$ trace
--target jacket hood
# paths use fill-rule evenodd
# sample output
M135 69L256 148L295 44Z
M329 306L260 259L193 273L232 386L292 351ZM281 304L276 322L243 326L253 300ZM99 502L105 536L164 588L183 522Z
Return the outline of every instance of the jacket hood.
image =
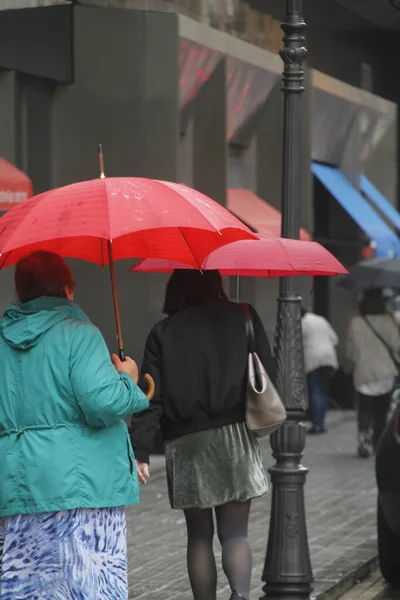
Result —
M57 324L64 320L71 318L86 322L90 322L82 310L72 301L60 298L46 297L42 297L24 304L17 304L13 303L9 305L0 321L0 333L8 345L15 349L26 350L36 345L44 334Z

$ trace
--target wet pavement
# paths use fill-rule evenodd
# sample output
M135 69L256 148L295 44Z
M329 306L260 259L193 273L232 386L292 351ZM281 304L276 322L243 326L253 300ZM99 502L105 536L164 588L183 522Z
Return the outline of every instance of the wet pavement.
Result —
M329 420L330 427L326 436L308 436L303 464L310 469L306 486L306 501L309 541L315 580L315 596L338 583L344 577L348 577L364 563L376 557L376 533L375 529L376 495L373 460L363 460L356 457L356 425L353 413L332 413ZM179 511L172 511L169 507L163 459L158 457L153 462L152 477L148 485L143 488L141 506L128 509L128 534L130 598L137 600L190 600L191 594L187 578L185 552L186 538L183 514ZM261 577L268 532L270 504L270 496L254 501L250 526L250 536L254 554L253 588L251 598L255 599L261 596ZM224 600L229 596L226 580L220 571L218 597ZM262 449L266 466L271 466L273 462L268 442L263 442ZM216 558L220 562L220 551L216 545Z
M400 588L394 589L389 587L382 578L379 571L375 571L368 579L358 584L351 590L341 597L340 600L400 600Z

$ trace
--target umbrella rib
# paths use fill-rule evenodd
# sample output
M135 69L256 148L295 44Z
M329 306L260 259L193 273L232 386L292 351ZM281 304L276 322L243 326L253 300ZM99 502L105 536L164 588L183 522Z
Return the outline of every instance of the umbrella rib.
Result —
M0 269L2 269L6 267L7 266L7 262L11 255L11 251L8 252L1 256L1 260L2 258L1 262Z
M197 260L190 246L184 233L183 232L181 227L178 228L178 229L181 235L191 254L199 270L201 271L202 269Z
M106 266L105 265L104 258L104 251L103 242L103 238L100 238L101 254L102 267Z

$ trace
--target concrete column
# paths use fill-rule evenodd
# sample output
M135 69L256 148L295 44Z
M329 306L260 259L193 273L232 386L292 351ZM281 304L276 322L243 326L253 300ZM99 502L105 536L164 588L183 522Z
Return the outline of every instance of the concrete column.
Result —
M0 156L1 156L12 163L17 165L18 161L18 149L17 110L17 89L16 74L14 71L2 70L0 72Z
M178 172L178 43L176 15L167 14L77 6L74 10L74 85L60 88L54 102L52 127L53 143L53 185L58 186L81 180L98 177L97 144L103 143L106 176L139 176L176 180ZM166 277L155 275L135 275L128 272L134 260L117 262L116 272L126 353L140 361L146 337L151 327L160 317ZM116 350L116 338L108 270L76 260L73 265L77 286L77 299L102 331L110 348Z
M207 82L201 88L195 102L193 122L193 186L222 205L226 206L227 168L226 114L226 70L225 59L222 59Z
M104 147L106 174L110 176L141 176L176 180L177 172L178 123L178 44L176 16L172 14L150 13L136 11L76 6L74 12L74 85L60 90L53 112L54 159L54 184L59 185L98 176L96 145L101 142Z

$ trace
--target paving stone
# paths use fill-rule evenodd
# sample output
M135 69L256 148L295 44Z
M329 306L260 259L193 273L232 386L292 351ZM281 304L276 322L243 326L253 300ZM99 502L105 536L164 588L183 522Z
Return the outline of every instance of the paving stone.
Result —
M359 583L353 588L342 596L341 596L340 600L399 600L400 596L400 589L390 589L382 578L379 571L374 571L369 578Z
M356 455L356 425L353 413L333 413L329 419L329 432L323 436L309 436L302 463L309 468L306 487L306 505L309 540L315 580L315 597L359 565L376 555L376 534L375 527L376 493L373 460L361 460ZM130 600L192 600L186 572L185 546L186 536L183 515L180 511L172 511L169 507L165 475L162 458L154 457L152 468L152 477L147 486L142 487L141 505L127 510L128 533ZM251 599L261 597L261 576L269 527L270 495L254 501L250 525L250 537L254 554L253 587ZM229 599L229 590L225 579L221 571L219 578L219 600ZM268 442L263 442L262 449L266 467L274 465ZM220 551L216 544L216 560L220 561Z

